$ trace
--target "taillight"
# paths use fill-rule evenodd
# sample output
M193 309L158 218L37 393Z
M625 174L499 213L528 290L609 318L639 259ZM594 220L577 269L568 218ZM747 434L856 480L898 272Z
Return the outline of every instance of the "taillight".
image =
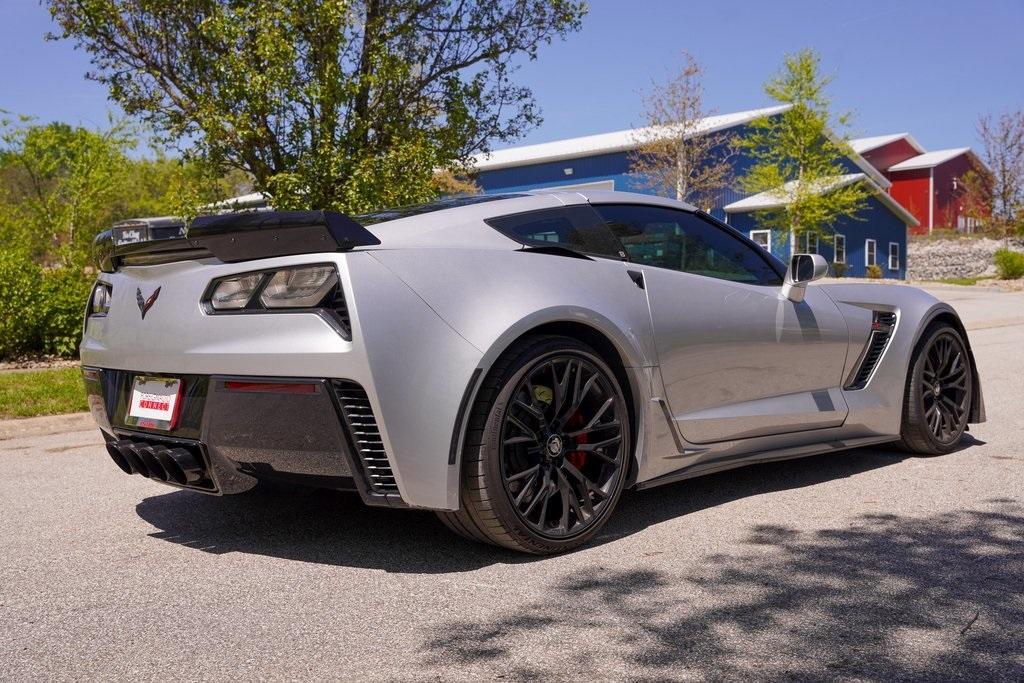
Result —
M279 271L274 274L260 295L260 301L266 308L306 308L315 306L324 300L329 291L337 284L338 276L334 266L312 266Z
M110 284L101 281L97 281L93 288L89 303L88 312L88 316L99 315L106 315L109 311L112 292L112 288Z
M215 280L211 283L204 301L209 312L250 311L256 312L277 309L313 309L324 305L331 300L339 281L337 270L333 264L317 264L317 265L293 267L235 275Z
M210 304L214 310L234 310L246 308L264 277L261 273L221 279L214 289L210 299Z

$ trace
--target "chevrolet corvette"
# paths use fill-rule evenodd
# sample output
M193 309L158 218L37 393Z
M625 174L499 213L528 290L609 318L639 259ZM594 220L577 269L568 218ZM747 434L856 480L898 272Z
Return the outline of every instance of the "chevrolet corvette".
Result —
M139 219L117 224L96 239L99 274L86 311L80 357L90 408L116 467L172 486L217 495L239 494L273 482L355 491L367 505L432 509L451 530L471 539L537 555L565 551L588 541L608 520L625 488L643 489L748 464L890 444L924 455L956 451L969 424L986 419L981 387L966 331L954 309L921 290L896 284L816 283L829 269L821 255L797 254L785 265L747 237L690 205L651 196L607 191L545 191L457 198L352 217L328 211L253 211L201 216L186 224L177 218Z

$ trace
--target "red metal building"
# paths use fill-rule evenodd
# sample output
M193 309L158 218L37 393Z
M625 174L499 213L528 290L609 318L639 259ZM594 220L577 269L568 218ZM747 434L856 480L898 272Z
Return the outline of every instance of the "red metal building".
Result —
M853 140L851 146L890 180L889 194L919 220L919 225L910 227L911 234L929 234L935 229L952 229L969 232L975 227L974 220L965 216L963 196L964 192L963 176L970 171L981 171L986 168L969 147L940 150L927 152L908 132Z

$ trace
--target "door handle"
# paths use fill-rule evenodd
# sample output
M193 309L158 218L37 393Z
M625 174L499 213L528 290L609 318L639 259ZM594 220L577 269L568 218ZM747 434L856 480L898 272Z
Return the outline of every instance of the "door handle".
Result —
M644 277L642 272L633 270L627 270L627 273L637 287L641 289L645 289Z

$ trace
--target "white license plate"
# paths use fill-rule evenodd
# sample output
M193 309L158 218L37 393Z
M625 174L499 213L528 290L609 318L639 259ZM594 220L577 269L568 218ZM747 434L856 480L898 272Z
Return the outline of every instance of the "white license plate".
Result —
M178 379L139 376L135 378L125 420L127 425L160 430L171 430L176 426L181 401L182 381Z

